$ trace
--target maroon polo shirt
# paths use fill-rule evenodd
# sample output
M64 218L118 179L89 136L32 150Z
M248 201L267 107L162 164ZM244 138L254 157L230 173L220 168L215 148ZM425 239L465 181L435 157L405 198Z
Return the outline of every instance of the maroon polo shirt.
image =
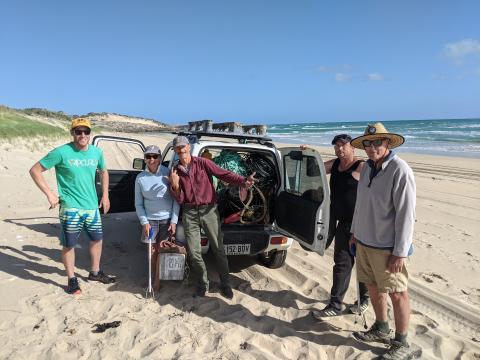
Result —
M230 184L240 185L244 183L245 178L232 172L219 167L211 160L204 158L192 156L192 159L188 167L188 171L184 171L180 164L176 167L180 180L180 191L177 193L170 188L172 194L179 204L200 205L208 205L216 203L216 194L213 186L212 175L221 180Z

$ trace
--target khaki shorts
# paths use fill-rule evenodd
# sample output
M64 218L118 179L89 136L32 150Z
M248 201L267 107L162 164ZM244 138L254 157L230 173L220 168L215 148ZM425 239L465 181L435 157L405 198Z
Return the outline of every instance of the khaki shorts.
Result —
M153 231L152 244L160 243L160 241L168 239L169 235L168 229L170 225L170 219L160 220L154 220L148 219L149 223ZM148 236L145 236L142 230L140 241L144 243L148 244Z
M408 274L405 263L401 272L395 273L390 273L387 269L388 260L391 254L390 250L377 249L365 246L357 242L357 260L357 271L358 281L363 283L376 285L379 293L390 293L403 292L407 290Z

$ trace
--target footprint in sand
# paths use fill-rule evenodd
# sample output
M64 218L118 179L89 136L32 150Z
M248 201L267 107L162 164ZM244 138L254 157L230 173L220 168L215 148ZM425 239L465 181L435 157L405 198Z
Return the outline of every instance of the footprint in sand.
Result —
M434 320L428 316L421 312L416 310L412 310L412 314L418 316L422 317L426 326L431 329L434 329L438 327L439 326L438 322ZM427 330L419 329L416 328L417 334L422 334L428 331L428 329ZM418 327L426 327L423 325L418 325Z
M431 278L424 274L423 276L422 274L422 277L425 281L429 283L433 283L434 282Z
M420 335L425 334L429 330L427 326L421 325L417 325L415 328L415 333L416 335Z
M448 280L445 279L445 278L438 274L434 273L424 273L420 275L426 282L430 283L434 283L436 279L440 280L447 284L448 286Z
M469 252L465 252L464 254L468 256L470 258L469 261L472 261L477 263L480 262L480 261L476 256Z

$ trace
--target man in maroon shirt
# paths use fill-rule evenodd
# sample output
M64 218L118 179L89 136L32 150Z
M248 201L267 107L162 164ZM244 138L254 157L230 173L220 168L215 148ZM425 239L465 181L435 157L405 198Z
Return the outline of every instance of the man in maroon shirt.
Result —
M189 143L187 138L183 136L177 136L172 142L179 159L179 164L172 169L170 176L171 192L183 209L182 220L189 251L189 256L193 271L200 276L196 291L196 296L205 296L209 285L207 271L201 254L200 227L204 230L215 258L221 282L220 289L223 296L229 299L234 298L230 283L228 263L224 248L220 217L216 205L216 196L212 180L212 175L223 181L232 184L249 187L254 183L254 173L246 178L219 167L211 161L205 158L191 156Z

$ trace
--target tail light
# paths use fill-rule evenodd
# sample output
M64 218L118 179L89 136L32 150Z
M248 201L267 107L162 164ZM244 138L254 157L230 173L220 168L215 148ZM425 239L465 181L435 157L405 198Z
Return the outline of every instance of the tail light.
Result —
M273 245L277 245L286 244L288 240L288 238L284 236L275 236L270 239L270 243Z
M208 243L208 239L206 238L201 238L201 246L206 246Z

